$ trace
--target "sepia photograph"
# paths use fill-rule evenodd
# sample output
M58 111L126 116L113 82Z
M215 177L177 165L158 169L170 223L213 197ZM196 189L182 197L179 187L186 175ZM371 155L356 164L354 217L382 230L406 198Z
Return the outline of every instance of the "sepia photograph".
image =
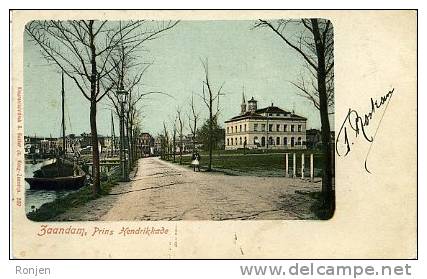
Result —
M332 218L335 210L334 51L334 25L328 18L278 18L253 20L34 20L26 23L23 38L25 189L25 213L31 221L158 221L202 220L214 221L233 220L326 220Z

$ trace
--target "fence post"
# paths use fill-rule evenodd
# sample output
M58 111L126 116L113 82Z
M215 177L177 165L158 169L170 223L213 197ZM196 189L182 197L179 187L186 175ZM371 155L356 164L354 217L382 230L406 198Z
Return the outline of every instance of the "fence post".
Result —
M285 155L285 176L288 177L289 177L289 171L288 173L289 169L289 163L288 161L289 157L287 152Z
M304 179L304 167L305 159L305 155L303 152L301 155L301 179Z
M293 178L296 178L296 153L293 153Z
M312 152L310 155L310 178L312 182L314 179L314 157Z

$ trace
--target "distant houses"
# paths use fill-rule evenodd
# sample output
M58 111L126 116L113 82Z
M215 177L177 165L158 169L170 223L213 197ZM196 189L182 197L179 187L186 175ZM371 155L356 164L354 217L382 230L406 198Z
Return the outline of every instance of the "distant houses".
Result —
M240 110L240 114L233 117L225 122L225 128L219 127L221 133L214 149L223 149L228 150L245 149L320 149L322 143L320 130L314 129L307 129L307 118L281 108L272 104L262 108L258 108L258 102L253 97L246 102L244 94ZM25 136L25 154L31 158L46 158L63 154L63 138L50 137L39 137L35 136ZM144 132L134 137L134 152L143 157L160 155L164 147L163 135L153 137L150 133ZM73 134L66 135L65 146L67 154L92 155L92 135L88 133L83 133L79 135ZM196 149L203 150L204 146L202 137L198 136L194 139L192 134L183 135L182 141L177 137L175 143L175 151L172 147L172 140L169 144L168 152L180 153L181 149L184 154L192 153ZM107 156L118 156L120 147L120 137L98 135L98 147L101 153ZM331 138L335 137L332 131Z
M194 142L193 144L193 135L191 134L186 134L188 135L184 135L183 139L182 144L183 153L192 153L195 147L197 149L201 149L203 145L197 141L197 137ZM179 139L178 138L178 143L176 148L176 152L179 153L181 148L179 143Z
M35 136L33 137L29 136L25 136L24 139L24 143L25 154L41 154L52 155L58 152L58 140L57 138L49 137L39 137Z
M197 141L197 137L193 142L193 134L188 134L183 136L182 143L182 153L185 154L191 153L195 150L193 149L197 149L199 150L203 148L203 144ZM155 138L154 143L154 154L158 155L161 154L162 150L162 145L163 135L160 135ZM175 145L175 154L179 154L180 153L181 145L180 140L177 136L176 140ZM172 153L173 151L173 147L171 151Z
M63 153L63 141L62 137L57 138L53 137L40 137L36 136L24 136L25 146L25 153L27 156L32 155L36 155L36 157L45 158L59 155ZM87 155L91 155L92 151L92 137L90 133L83 133L79 135L70 134L65 137L65 143L66 153L70 154ZM117 137L98 135L98 147L102 154L110 156L119 154L120 142L119 136ZM148 133L143 133L134 139L137 151L139 152L144 156L149 156L154 155L155 141L153 137Z
M154 137L151 136L151 134L145 132L140 135L140 136L136 138L136 145L138 149L139 147L140 152L142 152L143 156L147 156L154 155L155 141Z

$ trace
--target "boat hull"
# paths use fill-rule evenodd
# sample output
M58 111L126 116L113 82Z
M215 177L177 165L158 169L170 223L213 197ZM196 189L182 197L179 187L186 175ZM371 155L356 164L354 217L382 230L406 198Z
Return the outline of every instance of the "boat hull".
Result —
M35 190L73 190L78 189L84 186L85 182L85 175L79 176L69 176L65 177L45 178L24 178L30 184L30 189Z

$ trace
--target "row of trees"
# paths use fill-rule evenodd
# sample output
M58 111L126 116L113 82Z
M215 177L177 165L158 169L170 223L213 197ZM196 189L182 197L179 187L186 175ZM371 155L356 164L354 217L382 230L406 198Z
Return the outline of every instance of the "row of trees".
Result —
M204 78L202 82L202 89L200 94L197 94L204 104L208 116L206 121L202 127L198 128L198 124L200 119L200 112L197 108L195 102L194 94L192 94L189 104L189 112L187 113L188 125L192 135L193 149L194 150L196 146L196 142L200 142L209 153L207 171L212 171L212 155L217 143L224 138L223 129L218 125L218 121L220 110L220 97L225 95L222 91L224 83L215 89L209 75L209 70L208 59L200 60L204 71ZM177 143L176 139L178 134L179 142L179 163L182 164L183 141L184 121L185 123L181 107L178 107L176 111L176 116L173 122L172 133L171 139L169 139L169 135L165 122L163 123L164 129L162 136L162 143L163 157L168 157L172 153L174 163L175 161Z
M118 22L87 20L57 21L33 21L27 24L25 30L30 37L40 48L43 56L47 62L56 66L70 78L90 105L90 113L89 117L92 137L93 163L93 194L98 194L100 190L100 174L96 115L99 102L107 95L115 111L119 112L119 97L115 92L121 88L126 88L129 93L126 114L126 129L130 143L134 142L139 113L136 105L146 94L156 94L160 92L143 92L139 86L143 74L149 65L140 65L140 56L146 42L153 40L176 25L179 21L149 21L145 20ZM323 203L332 215L334 208L334 192L332 178L332 145L330 131L329 114L333 113L334 97L334 47L332 23L326 19L313 18L297 20L257 20L253 29L269 29L283 42L284 46L296 52L304 62L305 73L297 80L292 82L299 90L300 94L311 101L320 113L324 161L323 168L322 191L324 195ZM202 64L204 72L200 97L205 105L208 115L207 125L209 160L208 170L211 170L212 163L213 137L214 125L218 121L219 107L223 84L215 89L210 79L208 61L204 60ZM188 115L188 123L195 139L199 117L194 105L194 96L191 100L191 111ZM177 130L180 135L181 143L185 117L179 108L174 126L172 141L175 146ZM169 146L169 135L164 124L164 145ZM135 156L131 143L129 147L131 156Z
M56 66L72 80L90 106L90 113L89 117L91 130L93 170L92 174L93 180L93 194L97 195L100 191L100 174L97 125L97 110L99 102L107 96L111 101L116 113L119 113L117 90L126 86L129 93L126 114L126 132L131 143L135 131L137 115L136 103L148 92L142 93L137 86L140 82L146 67L141 70L141 65L137 62L145 43L158 38L161 34L174 27L179 21L151 21L143 20L119 22L88 20L79 20L63 21L52 20L48 21L33 21L27 24L25 29L31 40L40 47L42 55L48 63Z
M164 124L162 134L159 136L164 144L165 145L161 145L161 157L164 159L170 159L174 162L178 162L182 165L182 152L188 148L188 139L186 140L186 135L185 130L180 130L181 124L179 120L175 119L176 122L173 122L172 127L168 127L164 121ZM209 143L211 142L213 151L214 150L224 149L224 144L225 132L224 128L220 126L218 122L215 119L212 128L212 132L210 132L210 122L208 118L202 123L197 123L202 125L193 133L190 129L191 141L191 146L190 150L194 150L198 148L208 152L210 147ZM182 127L186 124L192 125L193 123L183 120ZM178 160L175 156L179 156Z

